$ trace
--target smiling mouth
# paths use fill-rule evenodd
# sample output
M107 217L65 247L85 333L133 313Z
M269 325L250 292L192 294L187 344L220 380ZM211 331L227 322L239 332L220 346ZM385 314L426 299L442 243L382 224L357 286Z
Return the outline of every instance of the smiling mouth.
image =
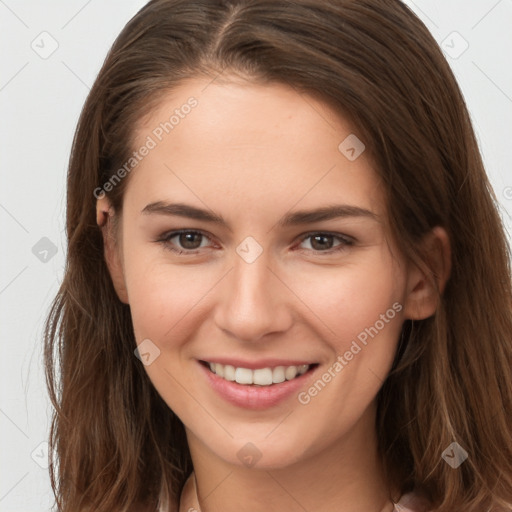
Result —
M219 377L229 382L235 382L242 385L269 386L298 378L315 368L318 364L305 364L297 366L283 366L269 367L258 369L251 369L229 365L204 361L200 362Z

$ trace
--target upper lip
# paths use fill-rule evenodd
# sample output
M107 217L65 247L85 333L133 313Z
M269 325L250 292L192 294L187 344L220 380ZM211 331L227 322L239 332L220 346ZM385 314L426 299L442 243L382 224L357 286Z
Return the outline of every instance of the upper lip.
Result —
M272 368L280 366L294 366L309 365L316 364L309 361L294 359L278 359L274 358L255 360L250 361L233 358L221 358L214 357L210 358L205 358L200 360L207 363L216 363L224 365L230 365L236 368L257 369L268 368Z

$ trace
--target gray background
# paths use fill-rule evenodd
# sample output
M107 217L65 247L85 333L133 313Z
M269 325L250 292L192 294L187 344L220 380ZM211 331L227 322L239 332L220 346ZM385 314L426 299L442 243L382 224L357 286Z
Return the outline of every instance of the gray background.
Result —
M90 87L112 42L125 24L146 1L140 0L50 0L45 2L0 0L0 38L2 47L0 73L0 129L1 145L0 234L2 242L0 281L1 368L0 423L0 512L49 510L53 501L45 466L50 412L42 367L42 326L51 300L57 291L63 272L65 248L64 232L65 174L73 134L80 111ZM509 57L512 46L512 0L408 0L407 4L421 17L443 48L460 84L469 107L490 178L500 202L508 232L512 234L512 172L511 168L512 74Z

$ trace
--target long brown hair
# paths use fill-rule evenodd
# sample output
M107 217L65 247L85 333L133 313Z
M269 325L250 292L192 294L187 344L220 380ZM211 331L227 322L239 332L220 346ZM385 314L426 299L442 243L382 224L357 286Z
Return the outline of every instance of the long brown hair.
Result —
M59 511L133 511L136 504L154 508L162 486L168 490L172 507L177 507L180 491L192 468L183 425L158 395L134 353L135 343L129 307L118 300L105 263L102 233L96 222L95 192L131 157L136 124L155 107L161 97L184 79L200 76L219 77L227 70L258 84L282 83L321 99L352 121L360 134L383 182L392 233L403 255L419 264L429 264L419 242L435 226L443 226L451 238L452 272L435 316L422 321L405 321L394 365L378 396L377 426L380 452L390 487L423 494L437 512L504 510L512 507L512 304L510 252L494 195L485 172L463 97L446 60L427 29L408 7L394 0L152 0L128 23L113 45L85 103L74 139L67 181L67 228L68 252L64 279L46 324L45 349L48 388L55 408L50 442L56 454L50 473ZM467 451L468 459L456 470L443 460L442 452L454 441ZM119 213L128 176L106 194Z

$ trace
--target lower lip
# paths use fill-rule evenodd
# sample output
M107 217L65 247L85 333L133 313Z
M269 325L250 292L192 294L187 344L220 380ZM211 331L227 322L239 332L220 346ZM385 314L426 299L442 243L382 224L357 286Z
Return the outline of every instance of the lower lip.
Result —
M298 392L304 385L316 368L310 369L304 374L291 380L280 383L267 386L247 385L243 385L233 382L225 380L209 370L204 364L198 363L205 375L211 387L223 398L229 402L239 407L256 410L270 408L277 405Z

